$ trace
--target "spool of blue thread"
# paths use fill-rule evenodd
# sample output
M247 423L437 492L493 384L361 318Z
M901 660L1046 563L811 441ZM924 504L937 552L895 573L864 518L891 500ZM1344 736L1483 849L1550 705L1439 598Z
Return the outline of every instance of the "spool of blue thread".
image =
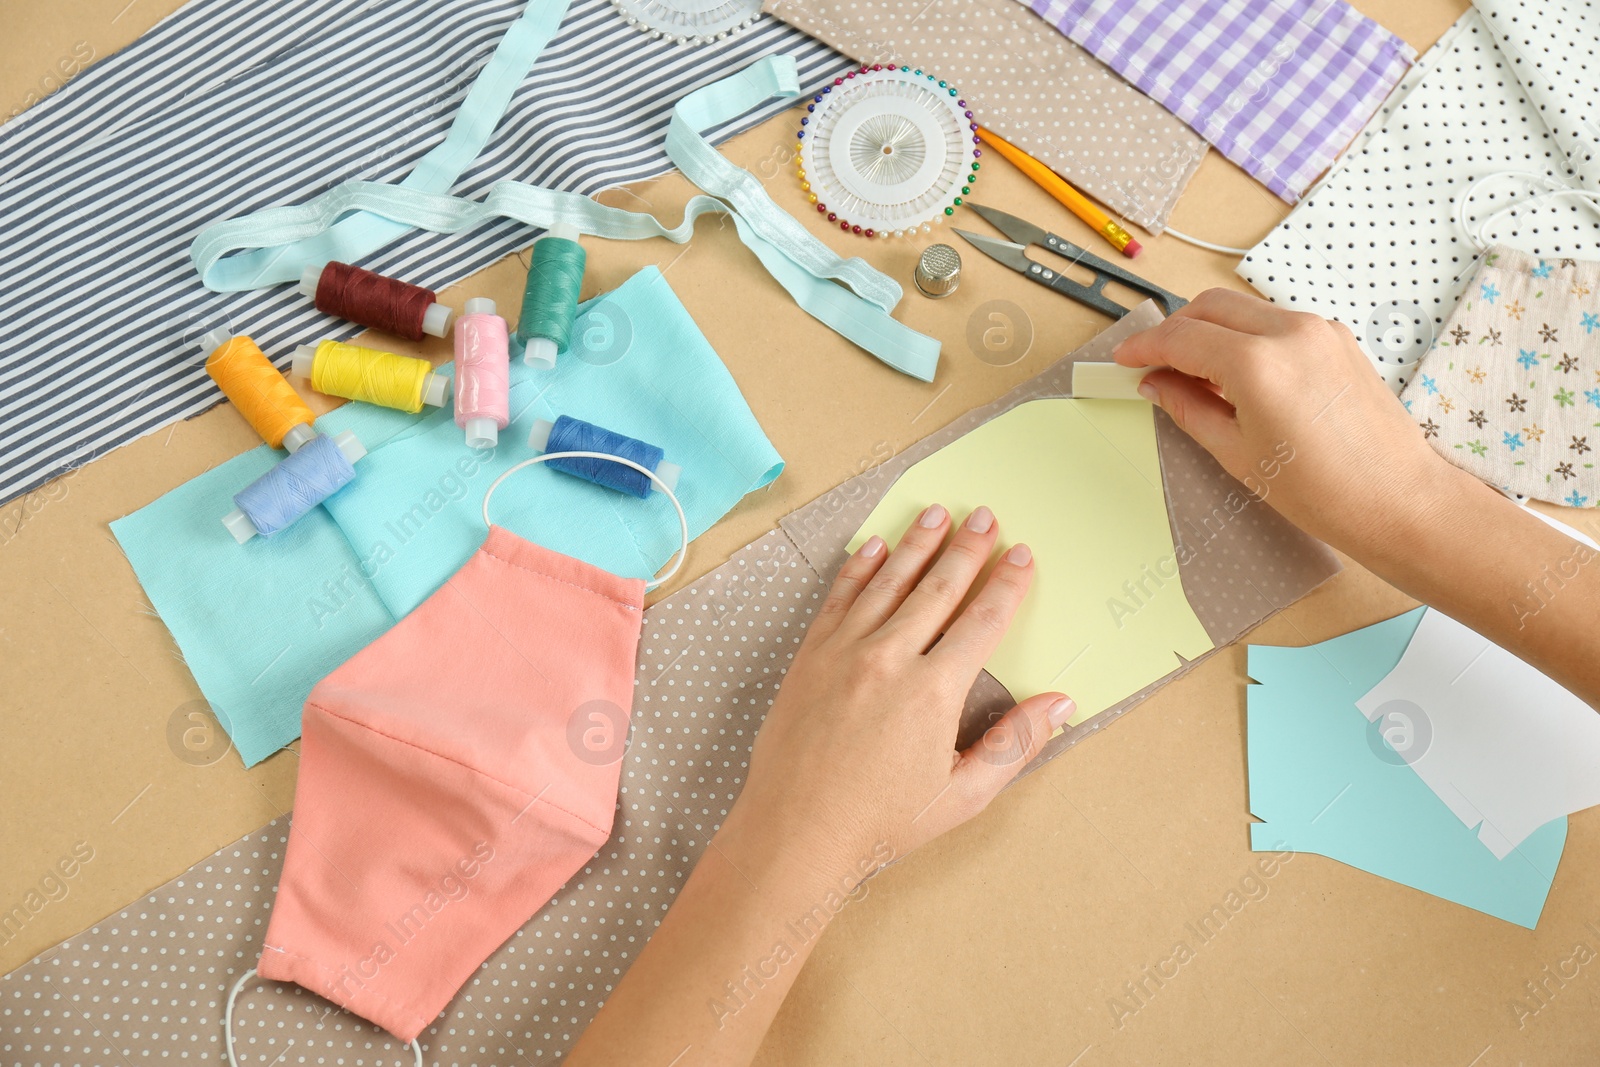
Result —
M241 545L258 534L269 538L291 525L355 478L354 463L366 455L364 447L354 433L345 431L334 437L319 434L280 462L272 469L234 496L235 509L222 518L223 524Z
M628 458L653 472L674 492L682 470L678 465L664 460L664 451L658 447L587 422L562 415L553 423L542 419L534 422L528 443L537 452L596 452ZM654 486L648 477L632 468L605 459L574 458L552 459L547 465L595 484L643 499L648 497Z

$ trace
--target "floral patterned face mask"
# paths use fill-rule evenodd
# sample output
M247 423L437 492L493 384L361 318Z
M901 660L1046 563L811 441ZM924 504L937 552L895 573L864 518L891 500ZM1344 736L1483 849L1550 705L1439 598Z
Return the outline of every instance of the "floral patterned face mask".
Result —
M1459 303L1400 397L1432 446L1448 460L1496 487L1535 499L1573 507L1600 505L1600 350L1600 263L1554 258L1542 259L1502 246L1491 247Z

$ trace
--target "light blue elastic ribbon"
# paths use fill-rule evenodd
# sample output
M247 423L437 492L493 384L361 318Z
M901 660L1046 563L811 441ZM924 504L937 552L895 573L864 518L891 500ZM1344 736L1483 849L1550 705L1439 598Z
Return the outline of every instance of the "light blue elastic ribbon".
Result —
M483 150L515 92L558 29L571 0L528 0L523 12L502 37L490 59L474 81L455 116L444 140L423 156L398 187L428 193L446 193ZM325 232L288 244L283 241L260 241L248 246L255 250L231 258L216 271L214 282L202 268L202 281L215 291L232 292L297 281L306 266L319 266L331 260L354 263L405 235L410 227L376 213L362 213L325 226ZM197 266L200 243L216 226L203 231L190 250Z
M446 191L481 150L514 91L559 24L566 4L531 0L469 92L444 142L430 151L400 185L349 180L306 204L274 207L206 227L191 244L190 256L206 287L225 293L297 281L305 267L335 259L354 263L415 228L451 234L503 216L541 229L566 222L586 234L615 239L665 238L679 244L691 239L696 218L711 212L731 215L739 237L803 310L895 369L926 382L934 379L940 343L899 323L890 314L902 295L901 286L859 258L840 258L773 202L755 176L724 159L702 134L774 97L794 97L800 92L793 56L768 56L731 76L690 93L676 104L666 139L667 155L691 182L712 195L691 197L680 225L669 228L650 215L604 206L585 196L512 182L497 183L481 203L448 195Z

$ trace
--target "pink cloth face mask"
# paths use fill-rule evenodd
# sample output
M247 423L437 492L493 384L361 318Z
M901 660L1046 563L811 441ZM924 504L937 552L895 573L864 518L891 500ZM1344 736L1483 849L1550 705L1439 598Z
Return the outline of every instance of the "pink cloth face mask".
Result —
M419 1036L485 960L609 840L626 741L646 581L621 577L534 544L491 524L485 542L464 566L412 613L321 681L304 704L300 769L289 845L257 972L264 979L295 982L412 1043L421 1063ZM230 992L225 1019L228 1058L233 1062L232 1007L248 971Z

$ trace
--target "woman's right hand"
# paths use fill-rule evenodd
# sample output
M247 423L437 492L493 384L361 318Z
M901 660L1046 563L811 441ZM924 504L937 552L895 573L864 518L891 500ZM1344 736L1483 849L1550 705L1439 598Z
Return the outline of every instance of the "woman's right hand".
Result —
M1377 375L1348 328L1314 315L1286 310L1259 298L1221 288L1208 290L1157 326L1124 339L1115 349L1115 360L1123 366L1153 368L1139 390L1217 458L1224 468L1296 525L1355 555L1379 547L1397 521L1426 522L1442 487L1456 493L1471 478L1435 454L1399 401Z

